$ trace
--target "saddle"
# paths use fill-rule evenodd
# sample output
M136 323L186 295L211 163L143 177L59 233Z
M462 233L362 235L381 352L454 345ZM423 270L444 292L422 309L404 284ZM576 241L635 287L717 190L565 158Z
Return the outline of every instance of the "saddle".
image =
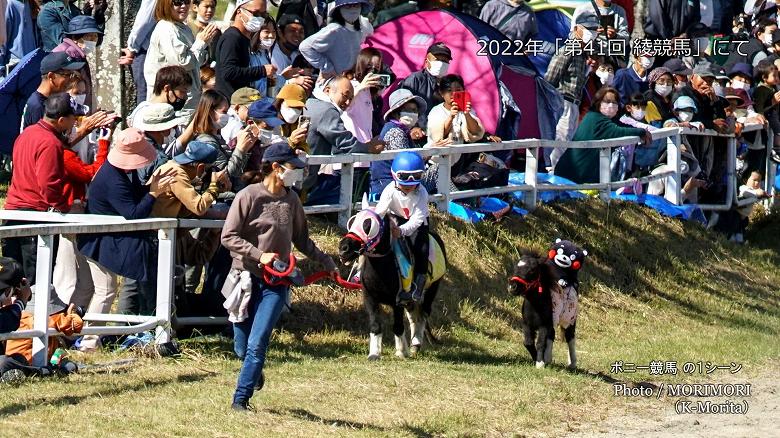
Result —
M392 246L398 267L402 290L410 290L413 280L414 275L413 271L414 261L413 254L406 242L406 239L394 239ZM430 287L432 283L442 278L446 270L446 262L444 254L437 240L430 235L429 236L428 270L427 273L426 289Z

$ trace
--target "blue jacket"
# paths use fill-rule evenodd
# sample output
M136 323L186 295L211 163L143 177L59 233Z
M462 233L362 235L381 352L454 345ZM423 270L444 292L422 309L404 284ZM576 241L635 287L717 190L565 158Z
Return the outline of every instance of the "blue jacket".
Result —
M0 66L4 66L8 64L12 61L17 61L40 46L40 37L35 22L32 17L28 1L12 0L8 0L5 15L5 20L6 30L8 37L6 43L0 47Z
M101 234L86 234L79 236L79 249L83 255L96 261L112 272L139 281L148 281L154 277L155 252L152 232L148 231ZM148 218L156 199L148 193L148 188L140 183L136 170L131 173L132 181L124 171L106 162L100 169L89 186L87 212L91 214L120 215L129 220Z
M62 42L64 35L70 21L74 17L82 14L80 9L68 1L54 0L46 3L42 6L37 19L37 24L40 31L44 51L50 52Z
M614 78L613 87L619 91L622 104L625 105L631 96L636 93L643 93L649 89L649 84L647 80L647 71L646 73L644 82L639 76L631 65L625 68L617 70Z

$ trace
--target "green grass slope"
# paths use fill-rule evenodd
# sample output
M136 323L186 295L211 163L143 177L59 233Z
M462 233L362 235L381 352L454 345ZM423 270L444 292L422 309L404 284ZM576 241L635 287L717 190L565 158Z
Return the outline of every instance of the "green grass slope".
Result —
M777 338L780 321L779 219L772 217L754 225L747 246L736 246L696 225L662 217L649 210L625 203L604 204L594 200L541 207L527 219L511 218L498 224L467 225L435 216L435 227L446 243L451 264L434 311L432 326L440 344L407 361L394 358L388 311L385 316L385 356L379 363L367 362L367 321L358 293L320 284L294 291L294 314L285 316L272 341L266 373L266 388L252 399L258 411L243 417L230 411L229 404L240 364L232 355L229 339L209 337L185 341L182 359L141 359L130 367L90 371L60 379L30 381L16 387L0 387L0 436L41 436L64 418L79 414L80 420L62 428L72 435L87 436L317 436L329 434L369 436L558 435L587 429L589 424L634 405L637 401L613 397L612 379L630 382L716 381L721 375L652 376L646 373L610 375L610 363L619 360L647 365L651 361L740 363L746 375L759 374L767 363L780 357ZM581 311L578 326L579 372L570 372L557 365L565 364L565 343L558 337L552 368L535 370L522 343L520 299L508 296L504 283L523 246L543 250L557 237L571 239L589 250L590 256L581 274ZM315 240L334 255L341 232L319 220L311 221ZM671 400L643 400L644 405L671 411ZM115 359L118 355L108 352L85 360L101 362Z

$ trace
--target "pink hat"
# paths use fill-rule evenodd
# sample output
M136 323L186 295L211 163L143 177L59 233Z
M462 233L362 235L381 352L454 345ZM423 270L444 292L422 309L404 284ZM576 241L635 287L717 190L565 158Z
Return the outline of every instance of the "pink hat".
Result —
M135 128L129 128L120 132L117 136L113 147L108 154L107 159L109 163L118 168L125 170L137 170L151 163L155 160L157 153L153 146L147 141L142 133Z

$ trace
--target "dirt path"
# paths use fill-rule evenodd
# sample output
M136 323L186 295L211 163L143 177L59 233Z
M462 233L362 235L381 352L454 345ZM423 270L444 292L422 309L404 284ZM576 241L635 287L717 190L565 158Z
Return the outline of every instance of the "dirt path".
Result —
M780 367L762 372L759 376L722 379L710 383L751 383L751 397L731 397L732 402L747 400L749 407L747 414L704 414L692 413L676 414L673 403L680 398L665 398L664 403L641 399L631 402L629 408L611 413L607 419L599 423L585 426L565 436L572 437L701 437L713 438L770 437L780 437ZM722 402L727 398L701 398L693 397L688 400Z

